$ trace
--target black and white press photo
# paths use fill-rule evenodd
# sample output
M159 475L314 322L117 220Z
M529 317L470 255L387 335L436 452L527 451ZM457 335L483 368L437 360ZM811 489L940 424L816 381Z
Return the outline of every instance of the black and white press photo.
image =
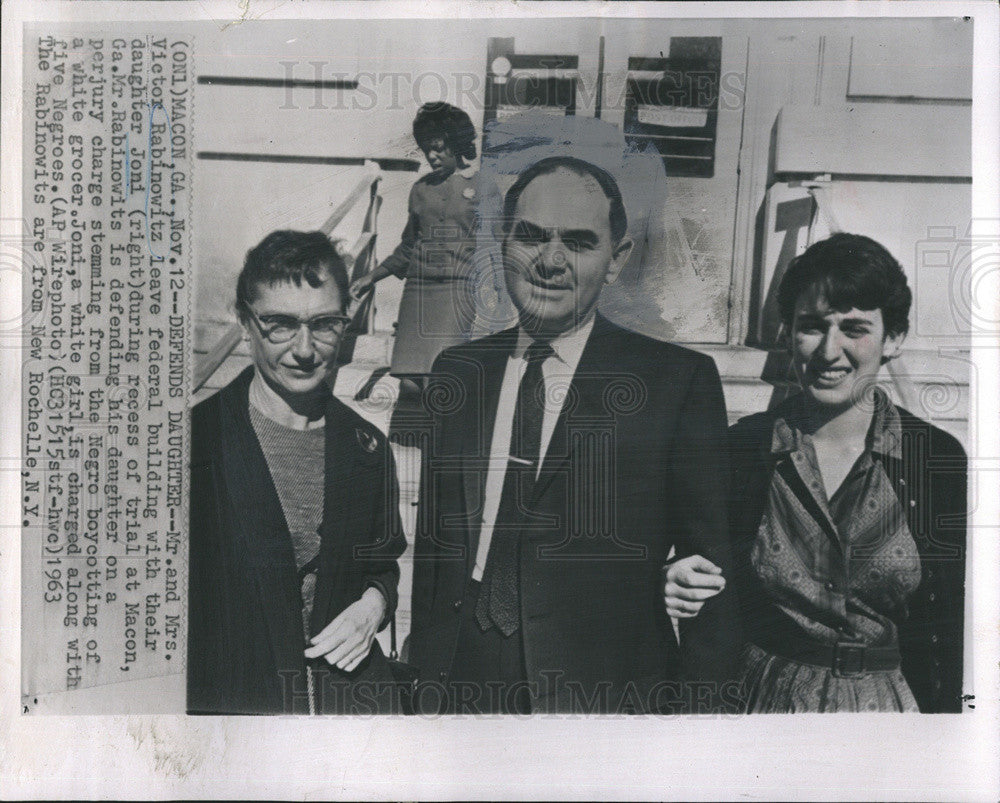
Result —
M996 743L996 473L997 197L996 7L983 3L806 5L618 3L243 5L176 3L5 6L4 105L4 250L19 300L0 316L16 409L4 431L12 485L4 619L21 744L8 759L21 794L85 793L82 743L46 781L31 741L79 722L127 722L125 736L156 784L117 794L392 797L637 795L644 797L989 797L998 780L982 761ZM698 779L681 770L726 757L720 775Z

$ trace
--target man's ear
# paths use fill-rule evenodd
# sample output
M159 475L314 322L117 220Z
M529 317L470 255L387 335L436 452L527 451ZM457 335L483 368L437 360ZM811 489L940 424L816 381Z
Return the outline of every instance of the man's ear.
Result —
M605 284L613 284L616 280L627 262L634 246L634 242L629 237L624 237L613 247L612 258L605 276Z
M881 363L884 364L897 357L900 353L904 341L906 337L906 332L886 336L883 342Z

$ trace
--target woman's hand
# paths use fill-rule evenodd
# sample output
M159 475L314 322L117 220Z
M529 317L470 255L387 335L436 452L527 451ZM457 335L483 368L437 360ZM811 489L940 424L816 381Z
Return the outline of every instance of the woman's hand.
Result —
M387 605L382 593L370 586L362 595L360 599L347 608L310 641L311 645L305 652L306 658L324 657L327 662L346 672L352 672L369 653L372 641L385 614Z
M697 616L705 601L721 592L725 587L725 580L719 567L700 555L693 555L675 561L667 567L664 589L664 601L668 615L675 618L691 618Z
M368 273L353 281L349 288L349 293L354 300L358 301L373 289L375 281L372 273Z

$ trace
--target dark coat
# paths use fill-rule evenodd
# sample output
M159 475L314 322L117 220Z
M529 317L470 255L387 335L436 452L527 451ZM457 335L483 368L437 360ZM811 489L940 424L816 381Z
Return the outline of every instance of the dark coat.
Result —
M300 586L288 527L262 451L249 418L248 389L253 372L251 367L224 389L195 407L192 414L188 674L188 708L190 713L303 713L309 710ZM399 570L396 560L406 547L399 519L394 465L387 443L379 431L332 396L326 410L325 488L318 570L310 632L317 634L370 586L376 586L388 599L387 621L396 607ZM314 662L313 680L324 688L317 712L349 711L344 691L360 681L389 684L387 663L376 641L368 658L349 676L321 661ZM361 714L385 709L368 687L354 709Z
M706 604L700 616L682 623L680 650L663 602L663 568L672 545L682 555L701 553L727 570L730 565L725 509L727 470L724 448L726 421L721 383L714 362L704 355L621 329L598 316L577 368L535 487L534 507L544 518L522 531L519 556L521 620L526 668L534 711L681 709L718 705L720 686L734 676L740 642L734 596L728 590ZM434 445L425 471L416 539L410 657L426 682L446 680L455 654L462 598L475 562L493 427L505 364L517 340L514 329L445 351L438 359L428 396L434 417ZM682 678L708 683L700 687L668 685Z
M922 713L960 712L962 703L967 461L963 448L951 435L897 406L902 426L902 460L883 456L883 465L907 517L908 527L919 551L923 580L909 602L908 616L898 622L902 671ZM774 466L770 450L774 421L781 412L780 408L741 419L730 429L730 455L732 470L731 528L738 590L747 638L752 641L759 632L773 638L790 624L771 603L750 566L750 553L764 511Z

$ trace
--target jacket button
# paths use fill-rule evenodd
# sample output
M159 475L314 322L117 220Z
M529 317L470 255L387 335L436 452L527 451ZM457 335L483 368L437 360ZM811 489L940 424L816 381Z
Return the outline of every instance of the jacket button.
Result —
M936 599L936 593L932 592L928 594L928 600L933 603Z
M458 599L454 601L452 606L455 611L459 611L461 609L462 605L462 599Z
M835 587L833 582L826 582L825 585L826 590L831 592L833 591Z
M447 680L448 675L447 671L442 670L439 674L439 679L442 683L443 682Z
M931 643L933 644L937 644L939 639L937 635L933 634L930 639Z

